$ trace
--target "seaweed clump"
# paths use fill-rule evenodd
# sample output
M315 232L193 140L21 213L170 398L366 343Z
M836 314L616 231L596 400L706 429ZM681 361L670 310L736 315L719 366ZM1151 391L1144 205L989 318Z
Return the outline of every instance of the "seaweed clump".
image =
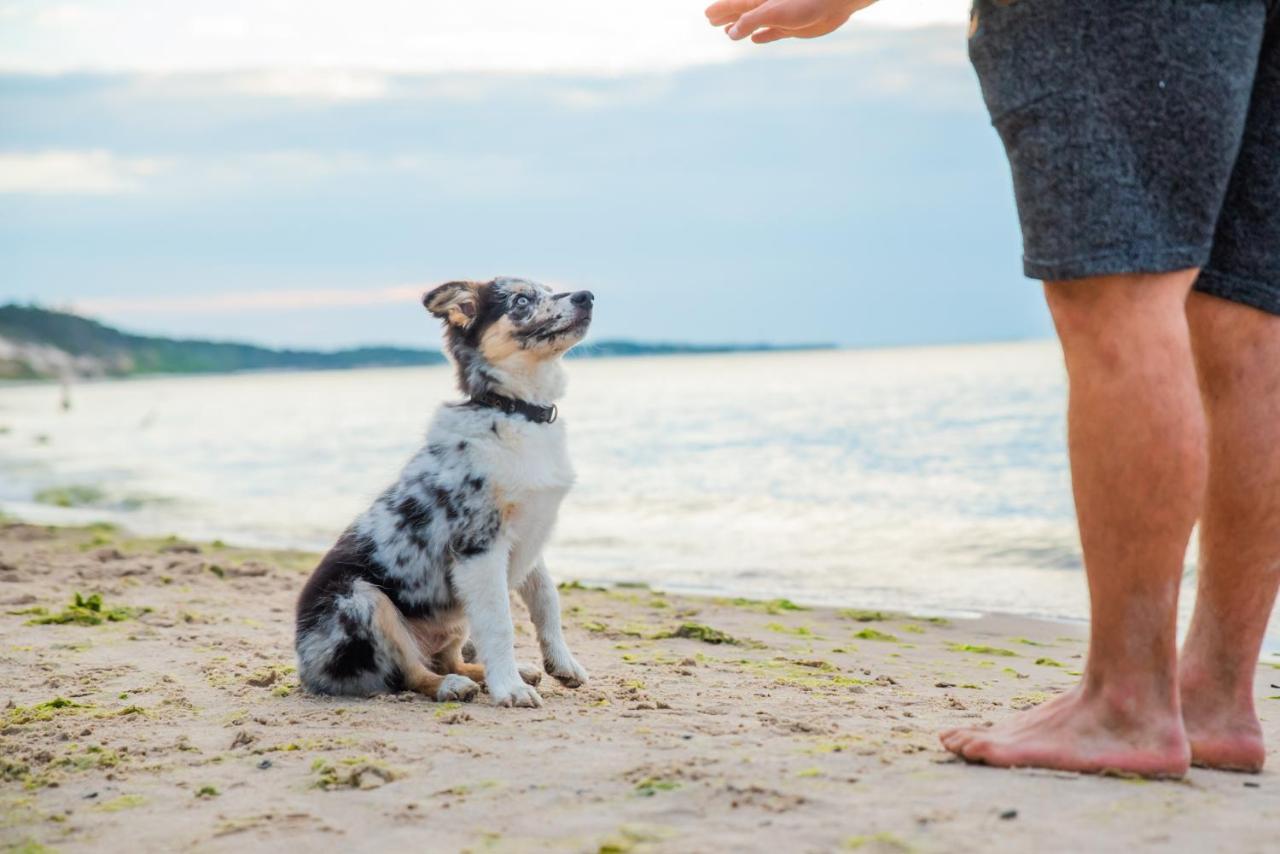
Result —
M734 645L740 645L740 641L724 632L704 624L688 622L669 632L665 632L655 636L657 638L683 638L696 640L715 645L723 644Z
M36 615L27 621L27 625L70 624L94 626L107 622L123 622L150 611L150 608L106 607L100 594L95 593L87 596L77 592L69 605L59 612L50 614L45 608L33 608L23 613Z

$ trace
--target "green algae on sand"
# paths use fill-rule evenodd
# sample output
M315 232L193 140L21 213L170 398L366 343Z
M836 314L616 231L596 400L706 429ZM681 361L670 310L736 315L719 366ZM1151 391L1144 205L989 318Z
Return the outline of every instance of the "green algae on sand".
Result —
M34 496L34 500L38 503L64 508L83 507L101 503L105 498L103 491L97 487L90 485L69 485L60 487L50 487L39 490Z
M704 624L688 622L682 624L672 631L660 633L654 637L658 639L673 638L683 638L692 639L715 645L721 644L740 645L741 641L720 630L711 627Z
M142 795L134 794L126 794L96 805L92 809L102 812L117 812L138 807L146 803L146 799Z
M312 763L311 772L316 775L311 787L326 790L345 788L363 789L374 788L397 779L401 776L381 763L362 756L339 759L335 764L323 758L318 758Z
M101 595L96 593L86 596L77 592L70 603L60 612L50 613L44 608L32 608L20 613L32 614L33 618L27 621L27 625L72 624L87 626L95 626L107 622L122 622L149 612L150 608L134 608L122 606L105 608Z
M883 621L892 619L894 615L876 610L852 609L843 609L838 611L840 617L858 622L870 622Z
M954 652L966 652L981 655L999 656L1008 657L1016 657L1019 655L1014 651L1002 648L983 645L953 643L949 645L949 649Z
M640 796L645 797L652 797L659 792L672 791L680 788L680 783L676 781L650 777L642 780L635 786L635 793Z
M16 707L8 710L8 723L14 725L23 725L34 722L51 720L55 716L69 710L90 708L89 706L61 697L55 697L54 699L28 707Z

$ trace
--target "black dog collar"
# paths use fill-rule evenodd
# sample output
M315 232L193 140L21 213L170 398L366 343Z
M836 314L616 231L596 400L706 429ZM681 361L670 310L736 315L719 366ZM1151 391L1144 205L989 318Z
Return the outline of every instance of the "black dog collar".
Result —
M481 395L470 397L469 404L501 410L509 415L518 414L533 422L547 424L553 423L558 418L558 411L555 405L543 406L508 397L492 392L487 392Z

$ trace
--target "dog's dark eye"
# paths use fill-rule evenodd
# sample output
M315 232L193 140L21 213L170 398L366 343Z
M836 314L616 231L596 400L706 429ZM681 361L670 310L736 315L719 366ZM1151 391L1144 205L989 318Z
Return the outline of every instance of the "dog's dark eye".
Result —
M528 305L531 300L527 295L520 294L515 296L513 300L513 305L517 307L523 307Z

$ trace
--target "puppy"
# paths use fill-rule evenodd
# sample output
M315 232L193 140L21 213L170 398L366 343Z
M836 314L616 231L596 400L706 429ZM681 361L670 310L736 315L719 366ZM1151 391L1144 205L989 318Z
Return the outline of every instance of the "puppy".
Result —
M521 279L501 278L484 283L450 281L424 296L425 308L444 323L444 343L467 401L439 406L429 428L426 445L408 463L399 477L339 539L307 581L297 604L296 648L301 682L307 690L322 694L365 695L407 689L441 700L471 700L483 684L496 705L538 707L540 671L516 666L509 590L518 589L532 616L547 672L571 688L583 684L589 675L570 653L561 631L559 597L542 557L561 503L574 479L555 403L565 388L561 355L584 338L592 319L593 295L589 292L553 293L548 287ZM470 633L478 662L465 663L461 651Z

